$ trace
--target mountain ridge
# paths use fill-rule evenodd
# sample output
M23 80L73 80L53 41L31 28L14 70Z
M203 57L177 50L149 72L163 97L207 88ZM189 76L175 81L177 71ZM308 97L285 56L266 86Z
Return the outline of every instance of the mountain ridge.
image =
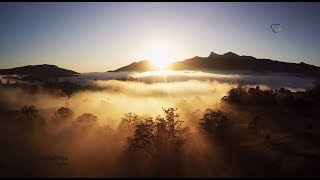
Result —
M222 70L239 70L266 73L268 72L301 74L311 76L320 76L320 67L302 62L298 63L286 62L276 60L266 59L259 59L252 56L244 55L239 55L235 53L231 52L226 53L221 55L211 52L209 56L205 57L200 57L198 56L180 61L177 61L170 64L167 69L172 70L199 70L203 71ZM146 71L155 70L156 68L152 66L151 61L145 60L136 62L109 72L135 71L139 72Z

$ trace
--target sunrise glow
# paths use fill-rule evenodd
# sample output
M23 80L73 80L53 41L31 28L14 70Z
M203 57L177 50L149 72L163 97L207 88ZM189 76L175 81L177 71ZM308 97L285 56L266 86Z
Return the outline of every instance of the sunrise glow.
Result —
M175 57L174 54L171 49L168 48L164 45L158 45L151 48L150 49L146 56L148 60L150 60L157 69L166 69L167 66L174 61L175 61Z

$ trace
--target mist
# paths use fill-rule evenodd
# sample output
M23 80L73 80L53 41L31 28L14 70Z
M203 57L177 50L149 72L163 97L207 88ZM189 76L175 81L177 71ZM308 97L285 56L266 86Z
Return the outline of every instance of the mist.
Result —
M36 92L26 90L22 87L8 88L0 87L0 106L3 112L9 112L2 117L7 118L3 125L9 124L2 132L3 141L7 143L15 142L7 147L12 149L9 159L14 162L25 162L35 169L32 170L20 164L18 167L36 176L40 174L52 177L66 176L77 177L115 175L122 176L118 174L126 160L121 160L125 155L127 145L126 138L132 134L118 131L118 126L125 114L131 112L140 116L156 117L159 115L164 116L162 108L168 108L173 107L178 108L178 112L184 120L184 126L189 125L194 126L193 131L197 127L190 118L190 114L195 111L203 111L209 107L215 108L232 84L220 83L217 81L203 81L193 80L180 82L160 83L154 83L150 84L142 82L136 82L112 80L103 81L100 80L93 82L95 86L102 88L102 90L84 90L77 93L68 100L67 98L54 91L49 91L43 88L38 89ZM49 165L39 165L39 156L44 157L49 154L58 154L68 157L69 166L55 168ZM20 119L20 109L24 106L35 106L39 111L39 122L36 118L35 127L31 127L31 121L24 125L19 124L25 120ZM88 112L97 118L97 126L93 127L89 126L81 130L81 127L76 125L80 116ZM59 124L55 115L60 107L66 107L73 111L73 117ZM104 163L105 171L97 171L100 163ZM9 164L4 164L7 170L11 172ZM22 157L16 156L18 151L22 151ZM200 143L201 136L196 140ZM46 135L40 135L44 130ZM46 125L42 127L42 120ZM128 168L125 172L129 173ZM199 136L195 134L193 137ZM85 169L83 166L85 162Z
M261 141L268 143L270 134L274 137L289 131L281 129L284 122L281 118L283 99L280 91L276 91L277 100L281 106L276 105L270 106L281 110L270 113L266 105L234 105L229 98L234 97L230 93L232 89L240 92L250 89L262 93L263 103L272 98L267 96L272 86L284 80L276 80L276 76L264 77L257 77L233 75L216 75L199 72L195 73L189 73L166 74L164 82L160 81L161 74L136 73L130 75L134 80L116 80L119 76L109 76L104 80L96 76L86 75L67 79L72 82L95 87L80 90L68 97L64 96L59 89L49 89L41 85L35 89L27 89L28 86L10 85L3 84L0 88L0 112L2 116L1 141L4 146L2 152L8 154L1 164L3 168L1 173L10 176L19 169L21 176L42 177L155 177L174 177L179 176L202 177L251 176L259 175L270 176L277 174L293 174L300 171L287 170L288 164L283 165L285 159L278 160L275 166L272 161L264 158L265 152L261 151L254 153L251 149L257 145L241 146L243 144ZM153 138L159 138L163 136L160 132L170 135L169 130L162 130L157 128L169 126L170 118L182 124L176 127L179 134L175 135L172 141L168 138L153 141L147 139L143 134L149 132ZM263 135L256 137L247 130L248 121L258 115L265 119ZM200 124L206 120L206 114L224 121L225 126L212 134L204 132L209 124ZM305 88L298 83L304 84L306 88L310 80L296 77L287 80L290 93L298 93ZM304 126L304 122L298 118L304 115L292 109L291 118L290 129L298 129ZM246 90L239 89L239 84L244 78L253 82L246 85ZM246 161L241 167L235 162ZM141 144L152 143L145 147L141 149ZM255 101L260 102L258 97L253 96ZM291 86L292 81L296 81L296 86ZM264 162L264 166L258 166L259 162ZM252 156L255 158L248 160L247 158ZM272 117L278 113L279 117Z
M62 78L61 81L67 80L80 83L89 83L95 80L108 80L117 79L126 80L129 78L134 78L135 80L147 83L160 83L177 82L193 80L204 81L217 81L221 83L242 83L256 85L258 84L267 86L271 88L280 88L282 87L296 89L305 89L311 87L316 78L312 77L297 76L293 74L279 73L253 73L237 71L210 71L206 72L198 71L169 71L159 71L137 72L113 72L91 73L85 73L78 77L74 77Z
M69 102L69 107L74 111L76 116L86 112L97 115L102 122L109 118L109 123L116 124L124 113L131 112L135 112L138 114L144 114L155 115L162 112L161 107L173 107L180 102L183 101L190 103L194 99L198 98L199 100L198 104L189 105L201 109L215 105L225 95L232 85L228 83L220 83L216 81L201 81L193 80L181 82L161 83L157 83L147 84L143 82L129 82L113 80L108 80L106 81L97 81L93 83L97 86L103 88L103 90L95 91L91 91L87 90L79 92L72 97ZM24 105L33 105L45 110L55 110L60 107L66 106L66 97L55 95L44 90L41 90L36 93L28 93L19 87L12 90L1 89L1 102L6 105L9 109L17 110ZM53 115L53 112L49 113Z

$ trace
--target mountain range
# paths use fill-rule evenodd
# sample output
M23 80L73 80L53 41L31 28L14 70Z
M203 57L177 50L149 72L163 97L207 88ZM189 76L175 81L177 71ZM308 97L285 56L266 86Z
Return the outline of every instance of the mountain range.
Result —
M298 75L320 77L320 67L304 63L292 63L284 62L268 59L260 59L250 56L241 56L231 52L226 53L221 55L211 52L208 57L202 57L196 56L192 58L171 63L167 68L169 70L181 70L204 71L241 71L257 73L289 73ZM71 70L64 69L54 65L42 64L44 65L32 65L7 69L0 69L0 75L23 75L25 80L35 80L71 76L76 76L81 74ZM140 72L156 70L151 61L147 60L143 60L138 62L134 62L128 65L112 71L107 72L118 72L131 71Z
M208 57L202 57L196 56L192 58L181 61L178 61L170 64L167 69L174 70L214 71L226 71L230 70L235 71L242 71L262 73L288 73L304 75L311 76L320 76L320 67L319 67L301 62L302 63L292 63L284 62L268 59L258 59L254 57L250 56L241 56L231 52L226 53L221 55L211 52ZM155 68L152 64L152 62L147 60L142 60L144 61L135 62L128 65L115 70L110 72L134 71L141 72L146 71L155 70Z

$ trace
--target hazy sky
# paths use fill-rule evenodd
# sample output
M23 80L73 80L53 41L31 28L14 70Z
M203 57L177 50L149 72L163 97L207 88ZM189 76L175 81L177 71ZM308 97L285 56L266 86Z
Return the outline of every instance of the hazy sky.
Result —
M0 3L0 68L10 68L18 66L33 64L53 64L81 72L105 71L118 68L132 62L145 59L150 48L159 44L163 44L172 51L178 60L199 56L208 56L211 51L221 54L231 51L241 55L249 55L261 58L267 58L284 61L297 62L303 62L320 66L320 3L221 3L208 2L196 3L162 3L158 2L142 3L102 3L59 3ZM271 30L270 24L282 24L283 30L276 34Z

